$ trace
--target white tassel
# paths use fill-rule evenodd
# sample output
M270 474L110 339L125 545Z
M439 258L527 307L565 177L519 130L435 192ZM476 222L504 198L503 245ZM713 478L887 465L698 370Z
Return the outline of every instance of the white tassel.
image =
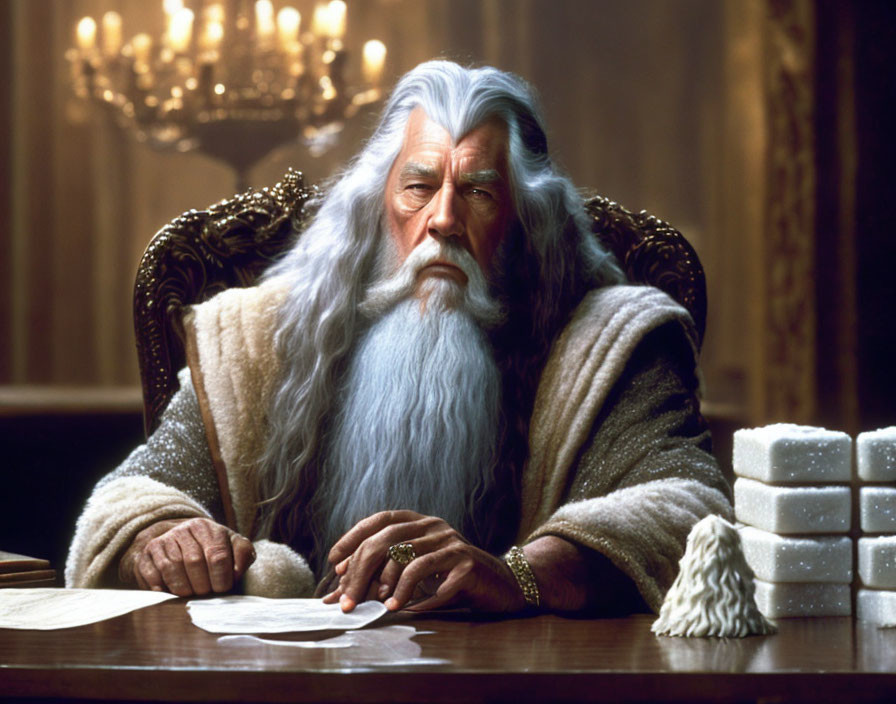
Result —
M739 533L734 526L719 516L710 515L698 522L689 533L686 550L679 564L679 574L666 596L658 618L653 624L651 630L658 635L697 637L742 637L753 634L772 634L777 628L760 613L755 601L754 575L744 556Z

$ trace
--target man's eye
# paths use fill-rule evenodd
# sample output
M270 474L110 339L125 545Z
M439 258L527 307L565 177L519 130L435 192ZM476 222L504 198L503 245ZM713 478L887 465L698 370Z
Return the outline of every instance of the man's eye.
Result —
M476 199L486 200L486 199L490 200L494 199L492 193L486 190L480 188L474 187L470 187L467 192L470 196Z

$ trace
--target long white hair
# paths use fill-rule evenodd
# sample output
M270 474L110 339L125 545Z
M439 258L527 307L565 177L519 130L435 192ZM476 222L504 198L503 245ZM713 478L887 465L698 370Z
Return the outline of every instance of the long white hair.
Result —
M262 502L257 535L276 537L304 549L314 548L307 508L318 481L321 457L330 428L335 392L345 371L348 357L365 325L358 308L372 279L381 242L386 177L403 144L407 121L416 107L449 132L454 142L493 116L505 121L508 129L510 185L517 220L500 251L499 295L507 312L507 323L489 334L503 378L504 413L499 474L494 485L512 489L495 498L493 517L501 537L486 528L476 541L485 545L497 544L516 529L501 522L516 511L519 471L527 453L528 422L538 377L551 341L577 303L589 288L625 280L614 259L591 235L581 195L550 159L543 121L532 90L517 76L488 67L469 69L447 61L432 61L419 65L398 82L369 141L343 172L327 185L316 216L288 254L268 271L267 277L285 277L291 286L280 317L275 343L282 363L281 380L268 413L269 436L255 477Z

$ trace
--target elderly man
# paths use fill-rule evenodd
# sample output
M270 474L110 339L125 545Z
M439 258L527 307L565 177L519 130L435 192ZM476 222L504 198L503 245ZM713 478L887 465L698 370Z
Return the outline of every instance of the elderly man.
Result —
M709 512L730 516L729 490L708 450L709 437L699 413L692 324L685 311L657 289L625 285L620 269L590 234L580 196L550 160L541 118L523 81L491 68L466 69L444 61L416 67L399 82L371 139L343 174L331 183L312 223L258 287L226 291L186 315L188 368L179 375L181 386L152 437L96 487L79 521L65 573L69 586L132 585L186 595L228 591L239 579L247 593L299 596L318 590L347 611L364 599L380 599L390 609L456 606L508 612L534 607L560 610L658 608L672 581L691 526Z

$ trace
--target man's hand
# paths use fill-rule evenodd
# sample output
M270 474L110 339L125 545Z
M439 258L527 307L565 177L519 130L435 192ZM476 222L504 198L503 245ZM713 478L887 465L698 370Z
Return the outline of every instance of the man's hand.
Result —
M387 608L394 611L406 607L410 610L422 611L448 606L463 606L482 611L508 612L521 610L526 606L520 588L508 566L500 559L470 544L444 520L409 511L388 511L375 514L359 522L334 545L328 557L338 579L337 587L323 598L326 603L339 603L343 611L350 611L363 599L383 600ZM417 557L405 566L389 558L388 548L396 543L411 543Z
M119 577L127 584L136 584L139 588L158 591L169 591L178 596L202 595L229 591L255 559L255 551L250 541L227 527L205 518L162 520L138 533L133 543L121 559L119 566Z

